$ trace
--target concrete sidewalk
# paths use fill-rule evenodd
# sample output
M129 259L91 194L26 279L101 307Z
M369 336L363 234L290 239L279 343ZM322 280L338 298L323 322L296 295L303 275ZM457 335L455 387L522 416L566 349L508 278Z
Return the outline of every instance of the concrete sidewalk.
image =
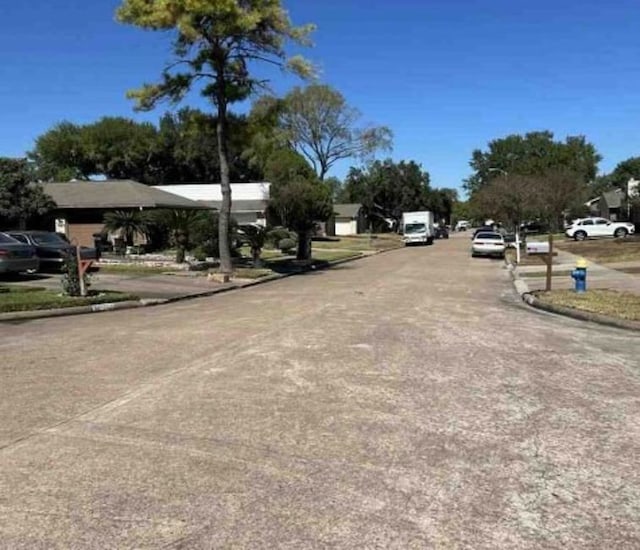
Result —
M614 267L640 267L640 262L620 262L606 266L587 260L588 264L587 272L588 276L587 283L589 288L610 289L640 294L640 275L631 274L616 270ZM558 250L558 255L555 259L553 269L555 273L562 272L564 273L553 277L552 284L554 289L572 289L574 285L573 279L566 272L573 270L581 257L563 250ZM541 261L539 266L518 266L516 272L520 277L524 274L539 274L539 277L526 276L524 279L531 290L543 290L546 283L545 279L546 267Z

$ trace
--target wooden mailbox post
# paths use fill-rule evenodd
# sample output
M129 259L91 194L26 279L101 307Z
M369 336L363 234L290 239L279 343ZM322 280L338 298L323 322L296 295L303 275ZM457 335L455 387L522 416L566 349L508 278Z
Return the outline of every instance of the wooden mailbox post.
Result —
M553 235L549 233L548 242L533 242L527 243L527 254L530 255L539 257L547 266L546 273L546 291L550 291L552 288L552 272L553 258L555 255L553 248Z

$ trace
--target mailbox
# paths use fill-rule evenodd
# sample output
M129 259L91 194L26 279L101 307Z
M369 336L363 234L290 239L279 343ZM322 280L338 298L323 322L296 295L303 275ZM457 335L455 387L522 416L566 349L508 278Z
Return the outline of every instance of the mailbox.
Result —
M527 254L549 254L549 250L550 250L548 242L527 242L526 248Z

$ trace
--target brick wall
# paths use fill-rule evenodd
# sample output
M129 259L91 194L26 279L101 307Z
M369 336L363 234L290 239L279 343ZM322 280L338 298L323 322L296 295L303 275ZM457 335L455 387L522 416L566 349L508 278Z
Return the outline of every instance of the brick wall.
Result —
M104 224L100 223L72 223L74 222L68 224L68 237L71 242L76 243L82 246L94 247L93 233L99 233L103 230Z

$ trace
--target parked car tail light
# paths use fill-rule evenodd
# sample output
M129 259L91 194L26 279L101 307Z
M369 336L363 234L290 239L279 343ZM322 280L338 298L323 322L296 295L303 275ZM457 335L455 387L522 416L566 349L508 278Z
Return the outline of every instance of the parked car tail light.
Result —
M10 251L4 249L0 249L0 257L9 257L10 255Z

